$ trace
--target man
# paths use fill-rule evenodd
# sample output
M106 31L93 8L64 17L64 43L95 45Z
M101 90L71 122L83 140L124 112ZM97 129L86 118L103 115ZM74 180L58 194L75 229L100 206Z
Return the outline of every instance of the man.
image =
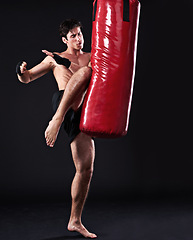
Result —
M55 109L55 113L46 130L45 133L46 142L48 146L53 147L57 137L57 135L62 124L63 124L66 131L69 136L72 155L76 170L76 173L73 180L71 188L72 203L71 214L68 226L68 231L76 231L80 233L85 237L92 238L97 238L95 234L89 232L83 225L81 221L82 212L88 192L93 171L95 152L94 142L92 138L79 131L79 125L81 109L81 105L91 76L90 53L86 53L82 51L84 40L81 28L81 23L73 19L68 19L61 23L59 30L63 41L67 46L67 50L60 53L52 53L45 50L41 50L47 55L42 62L31 69L27 70L27 62L20 62L17 66L16 70L20 81L24 83L28 83L42 76L52 70L58 85L59 91L53 95L53 106Z

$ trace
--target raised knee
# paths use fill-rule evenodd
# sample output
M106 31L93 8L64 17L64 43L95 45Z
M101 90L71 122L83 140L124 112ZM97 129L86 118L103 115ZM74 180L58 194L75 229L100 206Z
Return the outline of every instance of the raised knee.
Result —
M80 72L84 79L90 79L92 70L91 69L90 67L86 66L85 66L81 68L80 71Z

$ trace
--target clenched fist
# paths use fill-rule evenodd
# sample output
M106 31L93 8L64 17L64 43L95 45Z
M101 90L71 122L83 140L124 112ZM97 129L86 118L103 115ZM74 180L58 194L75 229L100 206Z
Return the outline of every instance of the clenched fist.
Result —
M27 64L27 63L23 61L21 61L17 64L16 69L16 73L20 76L21 76L25 73L27 69L26 70Z

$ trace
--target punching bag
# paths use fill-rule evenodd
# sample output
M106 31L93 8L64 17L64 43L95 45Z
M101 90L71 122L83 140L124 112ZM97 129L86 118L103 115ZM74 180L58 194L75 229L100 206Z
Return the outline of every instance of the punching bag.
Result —
M80 124L80 130L85 133L93 137L108 138L119 137L125 135L128 129L129 117L131 105L134 78L137 40L138 25L140 9L140 3L136 0L94 0L93 5L92 43L91 53L92 76L85 98L82 110Z

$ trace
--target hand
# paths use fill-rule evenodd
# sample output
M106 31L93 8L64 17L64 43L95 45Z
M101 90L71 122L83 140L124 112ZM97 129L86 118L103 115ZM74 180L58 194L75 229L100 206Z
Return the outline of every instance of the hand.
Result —
M16 73L20 76L21 76L28 70L26 69L27 63L23 61L22 61L21 61L17 64L16 69Z
M57 64L63 65L67 68L69 68L71 64L71 60L70 62L69 59L62 57L57 54L50 52L46 50L42 50L42 52L49 56L51 56L55 60Z
M20 68L21 74L24 74L27 70L26 66L27 68L27 64L28 63L24 62L20 65Z
M54 54L53 53L46 50L42 50L42 52L51 57L54 57Z

